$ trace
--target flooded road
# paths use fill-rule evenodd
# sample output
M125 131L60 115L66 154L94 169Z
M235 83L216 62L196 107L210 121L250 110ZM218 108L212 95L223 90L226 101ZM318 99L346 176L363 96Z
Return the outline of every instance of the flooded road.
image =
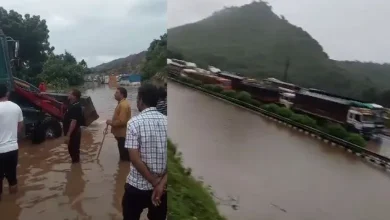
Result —
M380 135L380 138L375 140L372 140L367 143L367 149L368 149L381 155L388 157L390 157L390 137L385 135Z
M123 195L125 180L129 170L129 163L123 162L119 163L119 155L114 137L110 133L105 139L102 151L99 160L96 160L98 150L103 137L103 131L105 127L105 120L110 119L117 104L113 97L116 88L110 89L107 85L85 90L86 94L91 96L100 118L89 127L83 131L81 150L81 164L71 165L66 146L61 138L55 140L47 141L40 145L31 145L28 141L24 141L20 144L18 173L19 179L19 193L15 195L9 195L6 180L2 201L0 201L0 220L30 220L45 219L60 220L67 219L71 220L92 219L102 220L113 219L121 219L121 200ZM133 115L137 114L135 101L137 88L132 87L128 91Z
M169 117L168 130L170 138L178 145L178 150L182 152L185 165L192 168L194 177L202 177L206 184L211 185L221 203L221 212L230 219L256 220L260 219L279 220L384 220L389 219L390 213L390 175L337 148L333 148L328 145L283 126L242 109L225 103L174 83L170 82L168 86L168 99ZM228 206L224 200L229 197L238 198L239 209L235 211Z

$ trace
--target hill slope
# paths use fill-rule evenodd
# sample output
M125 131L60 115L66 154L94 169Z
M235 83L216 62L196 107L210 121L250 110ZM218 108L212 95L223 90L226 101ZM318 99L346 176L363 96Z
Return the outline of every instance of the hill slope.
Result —
M172 53L181 54L187 59L203 65L209 64L224 69L239 72L245 75L258 78L273 76L282 79L287 60L290 64L287 77L288 81L309 87L314 87L332 92L357 98L367 98L362 95L367 88L376 87L382 91L390 87L382 81L390 78L390 71L389 64L380 69L377 64L369 64L354 62L342 62L331 60L318 42L302 29L289 23L284 17L280 17L272 12L271 6L264 2L255 2L241 7L229 7L215 13L211 16L198 22L177 27L168 30L168 48ZM372 75L373 67L381 70L380 74ZM361 64L366 68L360 68Z
M146 52L147 51L143 51L137 54L133 54L123 58L116 59L106 63L101 64L92 68L91 67L92 72L116 72L121 73L140 70L140 65L145 58Z

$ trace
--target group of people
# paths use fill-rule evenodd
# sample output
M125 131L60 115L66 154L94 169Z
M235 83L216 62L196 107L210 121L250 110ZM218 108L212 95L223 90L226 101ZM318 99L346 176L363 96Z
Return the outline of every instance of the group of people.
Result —
M166 84L162 87L147 83L141 85L138 90L137 107L140 113L132 118L130 104L127 100L127 90L122 87L117 88L114 96L118 103L111 120L106 121L107 126L111 126L111 132L117 140L120 160L131 161L130 172L126 179L125 190L122 201L123 220L139 220L143 210L148 207L148 219L153 220L165 220L167 213L167 197L166 193L167 175L167 95ZM8 101L8 94L7 87L0 85L0 199L2 191L2 184L4 177L8 180L11 193L15 193L17 189L16 169L18 161L18 148L17 137L23 126L23 116L21 108L13 102ZM83 112L80 102L81 92L74 88L68 95L69 105L64 116L63 124L64 140L68 148L72 163L80 163L80 156L81 128L84 119Z

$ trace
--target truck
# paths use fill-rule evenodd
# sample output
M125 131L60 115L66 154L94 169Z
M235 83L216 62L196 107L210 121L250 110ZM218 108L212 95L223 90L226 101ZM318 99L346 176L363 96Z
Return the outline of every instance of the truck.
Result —
M334 95L321 91L313 89L302 89L295 93L292 109L311 115L317 118L325 119L342 125L349 131L361 134L365 139L370 139L382 133L384 126L384 122L382 117L383 107L377 105L369 104L339 96Z
M18 65L18 58L19 42L4 34L4 33L0 27L0 84L4 84L9 88L10 92L9 100L19 105L22 109L24 120L24 131L20 134L20 138L30 137L33 143L37 144L42 142L48 138L57 138L62 136L62 121L68 105L67 100L67 94L53 93L41 93L38 88L27 82L21 79L14 77L12 72L14 67ZM82 96L80 102L82 106L85 120L85 126L89 126L91 123L99 118L94 106L90 97L86 96Z
M227 90L231 90L231 81L228 79L222 78L203 70L202 72L198 69L183 69L181 72L181 76L187 77L192 79L201 81L204 84L220 85L223 88Z

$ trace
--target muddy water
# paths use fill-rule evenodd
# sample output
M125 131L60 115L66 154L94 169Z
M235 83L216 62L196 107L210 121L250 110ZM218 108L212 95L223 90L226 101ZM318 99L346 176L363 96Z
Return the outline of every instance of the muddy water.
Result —
M124 183L129 170L129 163L119 163L119 156L115 140L111 134L106 136L99 160L95 160L101 143L105 126L105 120L110 118L116 105L113 95L116 89L106 86L99 86L85 90L86 94L91 96L100 117L97 121L83 131L81 150L81 165L71 165L67 150L62 139L47 141L40 145L31 145L26 140L20 144L18 173L20 190L17 195L8 195L7 185L4 189L4 194L0 206L0 220L25 220L48 219L58 220L67 219L72 220L79 219L121 219L121 201ZM138 113L135 106L136 88L128 88L133 115Z
M202 177L206 184L211 185L221 204L221 211L230 219L256 220L260 219L291 220L328 220L332 219L355 220L389 220L390 179L389 175L349 154L318 141L249 112L209 97L200 93L170 82L168 88L169 124L168 122L169 135L178 146L183 155L185 164L193 169L193 176ZM239 209L235 211L229 207L229 196L238 200Z

